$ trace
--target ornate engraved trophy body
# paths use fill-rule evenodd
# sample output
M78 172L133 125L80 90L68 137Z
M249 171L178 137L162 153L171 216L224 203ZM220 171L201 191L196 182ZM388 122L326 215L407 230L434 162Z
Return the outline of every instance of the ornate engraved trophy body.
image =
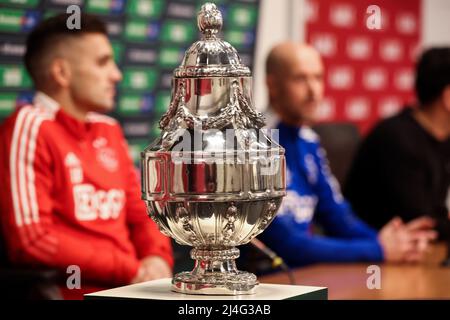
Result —
M168 111L160 120L161 136L141 153L142 169L142 197L146 203L149 215L158 225L162 233L174 238L179 244L193 246L191 256L195 261L195 268L190 272L177 273L172 280L172 290L180 293L226 295L253 294L258 282L256 276L250 273L237 270L234 260L240 255L236 245L245 244L262 232L274 218L285 192L285 165L284 150L262 129L264 121L251 105L251 74L249 69L242 64L236 50L228 43L215 37L222 25L222 16L214 4L204 4L198 15L198 26L204 37L189 48L180 66L174 72L172 98Z

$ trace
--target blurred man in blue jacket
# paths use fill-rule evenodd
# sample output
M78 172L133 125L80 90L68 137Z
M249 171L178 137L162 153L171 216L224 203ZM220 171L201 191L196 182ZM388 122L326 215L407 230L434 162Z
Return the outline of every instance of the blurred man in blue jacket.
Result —
M315 120L318 105L323 98L324 86L324 67L319 53L310 46L288 42L277 45L271 50L266 63L266 80L269 93L270 104L280 121L277 126L281 145L286 149L287 173L287 194L275 219L265 232L261 234L260 239L273 249L291 266L298 266L320 262L386 261L393 262L417 262L422 260L429 242L437 236L432 230L433 222L430 218L419 218L405 225L400 218L395 218L388 223L378 232L367 225L356 217L342 195L337 181L331 173L326 155L320 144L317 134L309 127ZM323 229L326 235L317 235L312 232L312 224L319 224Z

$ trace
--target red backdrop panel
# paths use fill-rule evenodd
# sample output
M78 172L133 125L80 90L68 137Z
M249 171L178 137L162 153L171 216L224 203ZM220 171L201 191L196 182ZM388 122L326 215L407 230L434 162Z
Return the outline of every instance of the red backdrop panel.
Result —
M307 0L306 40L318 49L322 54L326 68L325 79L325 98L319 110L321 121L344 121L356 123L363 134L380 119L391 115L406 105L413 103L415 99L413 91L414 75L414 66L420 42L420 20L421 0L398 1L380 0L375 1L365 0L352 1L348 0ZM381 29L369 29L366 24L373 12L367 12L367 7L375 4L380 8L381 18Z

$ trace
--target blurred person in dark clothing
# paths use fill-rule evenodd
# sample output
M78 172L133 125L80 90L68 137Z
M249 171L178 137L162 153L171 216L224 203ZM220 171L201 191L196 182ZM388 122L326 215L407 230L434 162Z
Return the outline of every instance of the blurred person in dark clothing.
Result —
M450 182L450 48L433 48L424 52L417 64L415 87L418 103L417 108L406 108L396 115L379 123L361 144L348 175L344 193L358 215L371 225L379 229L395 215L406 221L423 216L429 216L434 218L440 239L450 239L450 216L447 202Z

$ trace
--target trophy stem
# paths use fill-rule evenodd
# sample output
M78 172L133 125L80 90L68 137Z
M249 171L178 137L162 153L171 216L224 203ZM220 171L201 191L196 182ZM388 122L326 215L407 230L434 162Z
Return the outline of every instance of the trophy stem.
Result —
M172 281L172 290L178 292L188 294L226 295L254 294L258 282L256 276L251 273L237 270L236 266L235 259L239 257L239 250L235 247L231 248L220 249L200 248L195 248L191 250L191 258L195 260L195 264L194 269L190 272L182 272L175 275Z

